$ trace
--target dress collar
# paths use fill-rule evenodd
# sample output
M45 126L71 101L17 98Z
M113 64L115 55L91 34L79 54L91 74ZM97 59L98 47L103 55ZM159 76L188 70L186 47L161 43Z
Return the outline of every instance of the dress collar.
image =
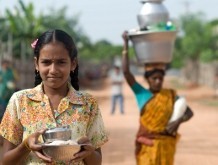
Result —
M69 102L73 103L74 104L85 104L85 99L84 95L81 91L77 91L72 87L70 83L68 83L68 86L69 90L67 96L65 98L69 100ZM40 84L35 87L31 89L27 92L27 97L37 102L43 101L43 98L45 94L44 95L43 88L43 83Z

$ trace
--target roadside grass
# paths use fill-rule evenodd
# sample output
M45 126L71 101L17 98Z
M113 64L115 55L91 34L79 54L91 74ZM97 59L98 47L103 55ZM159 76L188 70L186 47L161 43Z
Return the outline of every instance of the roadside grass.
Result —
M187 85L186 83L186 85L182 82L180 78L176 77L171 77L167 80L169 80L169 84L168 85L173 88L178 90L182 90L193 89L197 87L195 84ZM197 102L202 105L207 106L214 107L218 107L218 97L213 96L209 95L211 96L197 98L196 101Z
M199 103L203 105L214 107L218 107L218 98L212 97L210 98L206 98L199 100Z
M184 82L183 84L179 78L171 78L169 81L170 84L172 88L182 90L182 89L186 89L186 85L185 87Z

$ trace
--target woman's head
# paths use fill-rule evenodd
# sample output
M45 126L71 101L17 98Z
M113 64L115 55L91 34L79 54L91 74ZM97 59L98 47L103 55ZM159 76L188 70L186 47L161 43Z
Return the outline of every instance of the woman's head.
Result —
M50 79L48 78L53 77L58 77L62 78L62 82L66 80L67 82L70 75L71 79L71 83L73 87L77 90L79 89L78 80L78 73L77 54L77 50L74 42L72 38L65 32L61 30L49 30L51 31L47 31L40 36L37 40L34 46L34 52L36 68L35 73L36 74L35 79L35 85L36 85L40 84L42 80L44 83L48 83Z
M154 93L155 93L159 92L162 88L163 83L165 74L165 70L166 66L165 64L157 63L155 64L150 64L145 66L145 72L144 76L147 81L149 85L150 90Z
M145 72L145 77L149 85L150 90L154 93L155 93L159 92L162 88L163 83L164 79L165 71L163 70L157 69L153 69L155 70Z

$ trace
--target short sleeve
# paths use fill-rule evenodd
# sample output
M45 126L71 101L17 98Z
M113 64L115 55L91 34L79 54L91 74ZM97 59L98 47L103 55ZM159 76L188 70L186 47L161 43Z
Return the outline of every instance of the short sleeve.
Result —
M131 86L131 88L133 91L135 95L137 102L139 110L141 111L145 104L151 99L153 95L150 91L146 89L136 82Z
M97 101L93 98L91 98L90 113L91 115L90 120L88 124L87 134L92 143L95 148L99 148L100 147L105 143L108 141L108 137L105 129L103 119L97 103Z
M18 107L17 103L18 103L16 95L17 94L13 94L7 106L5 113L1 122L0 129L0 134L3 138L7 139L7 140L15 145L17 145L21 143L22 142L23 134L23 128L20 122L19 117L18 111Z

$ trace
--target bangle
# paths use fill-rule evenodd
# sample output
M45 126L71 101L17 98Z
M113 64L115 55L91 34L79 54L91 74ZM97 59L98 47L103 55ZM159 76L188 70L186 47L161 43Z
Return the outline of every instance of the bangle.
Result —
M123 50L122 53L123 54L127 54L129 52L127 50Z
M28 137L22 142L24 142L24 146L30 151L31 151L31 148L29 146L27 140L28 142Z

